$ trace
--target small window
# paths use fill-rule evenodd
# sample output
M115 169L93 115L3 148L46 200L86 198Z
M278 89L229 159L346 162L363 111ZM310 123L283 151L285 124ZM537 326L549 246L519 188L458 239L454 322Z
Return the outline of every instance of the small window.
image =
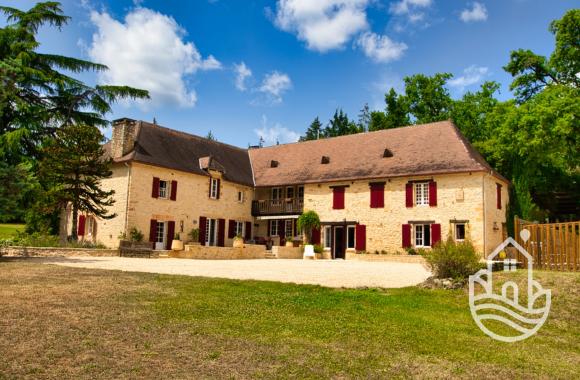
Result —
M168 198L169 192L169 190L168 181L160 180L159 183L159 198Z
M347 248L350 249L354 249L355 247L355 226L348 226L347 229Z
M278 223L278 221L276 220L272 220L270 223L270 236L279 236Z
M321 164L329 164L330 162L330 157L328 156L322 156L321 160Z
M243 203L244 201L244 192L242 191L238 191L238 194L237 199L239 203Z
M210 198L215 199L217 199L219 188L219 180L216 178L211 178L210 194Z
M431 245L431 236L430 225L428 224L419 224L415 225L415 247L430 247Z
M91 237L93 234L94 230L95 220L93 217L89 216L86 221L87 224L86 227L87 236Z
M325 226L324 229L324 248L326 249L330 249L331 247L332 238L331 231L331 227L329 226Z
M298 197L299 199L303 199L304 197L304 188L303 186L299 186L298 189Z
M417 182L419 183L415 183L415 203L417 206L424 205L429 205L429 183L427 182Z
M287 187L286 192L286 198L294 198L294 187Z
M240 221L236 221L235 224L235 236L244 236L245 224L245 223Z
M466 224L464 223L456 223L455 226L455 240L457 241L461 241L465 240L466 232Z
M272 188L272 198L270 199L277 201L283 198L283 188Z
M293 220L286 220L285 223L285 237L293 237Z

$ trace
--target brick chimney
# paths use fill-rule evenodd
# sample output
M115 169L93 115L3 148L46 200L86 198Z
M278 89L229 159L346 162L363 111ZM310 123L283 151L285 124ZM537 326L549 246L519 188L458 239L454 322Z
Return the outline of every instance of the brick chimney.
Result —
M135 120L127 118L113 120L113 126L111 144L111 152L113 158L119 158L134 150L137 123Z

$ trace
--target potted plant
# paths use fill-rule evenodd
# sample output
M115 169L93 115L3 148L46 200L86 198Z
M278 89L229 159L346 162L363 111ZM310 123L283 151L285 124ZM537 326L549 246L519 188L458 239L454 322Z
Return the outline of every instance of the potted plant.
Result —
M180 239L180 235L181 234L177 233L174 238L171 245L171 249L175 251L183 250L184 249L184 245L182 241Z
M288 247L292 247L294 246L293 237L294 236L288 235L285 239L285 246Z
M241 234L239 234L235 236L233 240L233 247L236 248L243 248L244 242L244 240Z
M195 228L188 233L190 239L191 239L188 244L195 245L201 244L199 242L199 229Z
M304 257L314 257L314 248L311 243L313 229L320 228L320 219L318 215L315 211L308 211L299 216L297 223L297 229L303 233L305 246L304 247Z

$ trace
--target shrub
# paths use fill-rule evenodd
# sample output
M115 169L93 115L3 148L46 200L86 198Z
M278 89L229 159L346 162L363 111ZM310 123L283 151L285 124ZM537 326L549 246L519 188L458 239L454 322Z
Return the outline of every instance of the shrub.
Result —
M297 221L297 229L304 232L306 236L307 241L310 245L312 236L312 230L320 227L320 219L318 215L315 211L307 211L300 215Z
M314 246L314 252L317 253L323 253L324 249L322 245L317 244L315 245Z
M476 251L473 245L470 241L461 242L457 243L450 238L445 242L438 243L431 251L424 254L426 261L436 278L442 278L464 279L478 271L482 266L480 260L481 256Z
M130 240L134 242L142 242L144 238L144 236L142 232L138 229L135 227L134 227L130 230L129 234L130 236Z
M194 228L188 234L191 239L191 241L195 242L199 241L199 229L195 228Z
M1 244L7 245L27 247L55 247L78 248L106 248L106 246L99 242L94 243L89 241L69 241L63 244L60 241L59 237L55 235L44 234L38 232L30 234L20 232L12 239L4 241Z

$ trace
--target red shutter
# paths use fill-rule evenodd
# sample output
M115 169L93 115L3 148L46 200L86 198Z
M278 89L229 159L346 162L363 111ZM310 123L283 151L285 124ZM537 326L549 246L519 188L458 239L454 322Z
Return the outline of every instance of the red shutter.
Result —
M252 236L252 222L246 222L245 225L245 237L244 237L246 241L247 241L251 240Z
M158 177L154 177L153 179L152 186L152 197L154 198L158 198L159 196L159 184L160 180Z
M355 228L355 243L356 241L355 247L356 251L365 251L366 249L366 225L357 224Z
M150 232L149 241L154 243L155 241L156 243L157 227L157 220L150 220Z
M370 207L373 208L383 208L384 206L384 185L382 184L371 184L370 187Z
M217 179L217 192L216 199L220 199L220 194L221 180L219 179Z
M230 238L230 239L235 237L235 228L236 224L235 220L229 220L228 225L228 238Z
M344 205L345 201L344 202L345 194L345 188L343 187L334 187L333 190L333 209L344 209Z
M429 184L429 205L432 207L437 206L437 183L434 181L430 181Z
M408 208L412 208L414 204L413 199L413 183L409 182L410 183L407 183L405 188L406 200L406 207Z
M225 245L225 239L224 241L225 233L225 219L218 219L218 238L217 245L221 247L224 247Z
M206 243L206 228L207 218L203 216L200 216L199 221L199 243L200 241L201 245L205 245Z
M172 181L171 186L171 191L170 200L174 201L176 200L177 188L177 181Z
M411 225L409 224L403 224L402 227L402 244L403 248L407 248L411 247Z
M436 245L437 243L441 241L441 225L439 224L431 224L431 245L432 247Z
M85 232L85 226L86 216L84 215L79 215L78 218L78 222L77 235L80 236L84 236Z
M319 245L321 241L321 233L320 229L319 229L316 228L312 229L312 244L314 244Z
M498 184L496 184L496 189L497 209L501 209L502 207L502 201L501 197L502 185Z
M172 242L175 236L175 223L174 221L170 221L166 224L168 224L168 229L166 243L166 250L171 250L171 248Z
M208 197L211 198L212 196L211 190L212 188L212 179L210 176L209 180L209 184Z

